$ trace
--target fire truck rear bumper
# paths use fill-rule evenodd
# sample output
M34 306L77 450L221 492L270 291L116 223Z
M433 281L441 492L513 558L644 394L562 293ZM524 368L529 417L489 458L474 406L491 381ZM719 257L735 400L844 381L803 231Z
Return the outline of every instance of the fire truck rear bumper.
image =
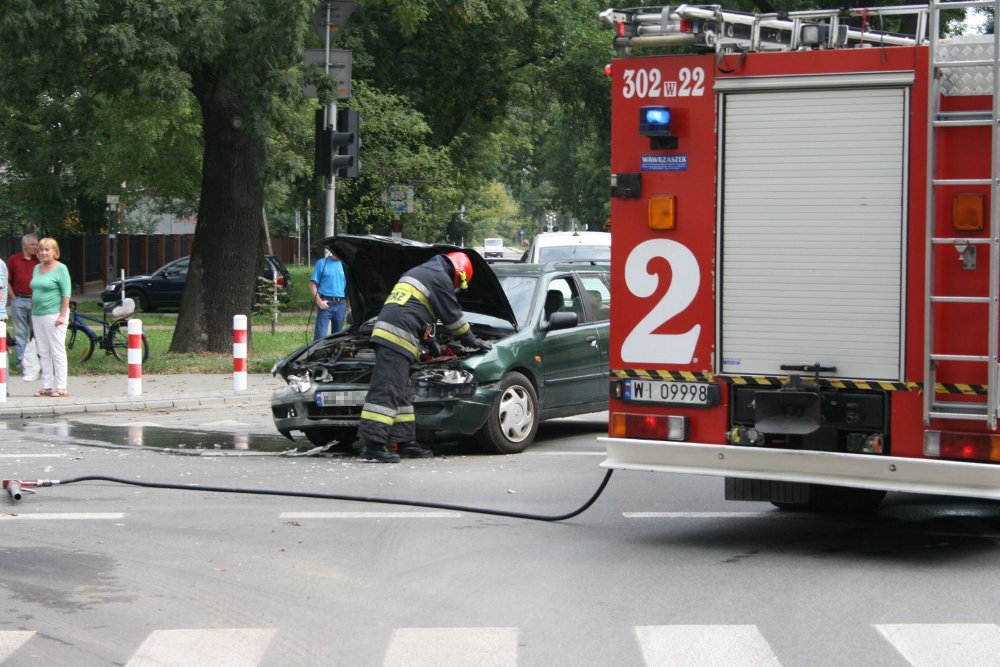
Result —
M787 481L872 489L994 499L1000 499L1000 466L929 459L895 458L885 456L760 448L600 437L600 441L606 443L607 457L600 465L605 468Z

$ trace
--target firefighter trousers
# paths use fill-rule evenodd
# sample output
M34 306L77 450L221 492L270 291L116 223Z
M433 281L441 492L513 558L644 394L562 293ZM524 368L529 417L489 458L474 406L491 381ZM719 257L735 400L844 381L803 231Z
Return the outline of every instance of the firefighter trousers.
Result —
M358 433L359 438L378 444L387 444L392 441L403 443L416 442L415 417L410 397L409 378L412 361L410 357L393 348L383 345L375 344L376 361L365 403L362 410Z

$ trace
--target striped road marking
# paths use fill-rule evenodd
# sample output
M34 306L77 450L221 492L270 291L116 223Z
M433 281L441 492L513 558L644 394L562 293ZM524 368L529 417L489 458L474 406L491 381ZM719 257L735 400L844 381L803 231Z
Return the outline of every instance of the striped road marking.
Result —
M5 513L0 515L0 520L112 520L124 518L125 514L121 512L111 512L107 513L47 513L27 514Z
M240 667L258 665L277 631L276 629L236 628L232 629L188 629L158 630L151 633L127 663L127 667L161 667L165 665L183 665L187 667Z
M943 665L974 665L981 667L1000 665L1000 627L994 624L880 624L875 627L913 667L937 667Z
M780 663L768 643L754 625L673 625L669 626L636 626L634 630L640 644L646 667L780 667Z
M393 631L382 667L435 667L465 665L480 667L513 667L517 666L518 642L518 629L503 627L478 627L474 628L402 628Z
M780 667L781 663L756 625L691 625L638 625L631 628L646 667ZM510 627L430 627L396 629L390 635L381 667L449 667L460 665L483 667L517 667L519 656L519 629ZM161 629L150 633L127 662L126 667L158 667L164 665L183 665L187 667L249 667L261 664L278 630L274 628ZM993 624L882 624L873 626L891 646L912 667L970 666L981 667L1000 667L1000 626ZM7 660L36 635L36 631L0 631L0 664ZM871 665L899 661L887 646L868 658ZM835 664L843 661L841 655L817 654L815 664ZM39 664L47 664L44 647L36 647L29 657ZM371 664L378 664L374 655Z
M34 635L35 631L4 631L0 633L0 661L5 660Z
M0 458L64 458L66 454L50 453L38 453L34 454L0 454Z
M662 518L670 519L675 518L764 518L787 517L788 515L779 511L771 511L751 512L748 511L744 512L622 512L624 518L648 519L653 518L659 519Z
M462 516L461 512L443 511L427 512L387 511L385 512L283 512L278 516L283 519L390 519L431 518L457 518Z

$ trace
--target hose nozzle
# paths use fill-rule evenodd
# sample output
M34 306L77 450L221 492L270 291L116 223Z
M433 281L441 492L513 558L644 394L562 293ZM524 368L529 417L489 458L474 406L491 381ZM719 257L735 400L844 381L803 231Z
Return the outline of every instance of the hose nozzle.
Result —
M22 493L35 493L27 489L29 487L43 487L52 486L59 483L58 480L38 480L32 481L4 479L2 482L2 488L5 489L12 500L17 501L22 500Z

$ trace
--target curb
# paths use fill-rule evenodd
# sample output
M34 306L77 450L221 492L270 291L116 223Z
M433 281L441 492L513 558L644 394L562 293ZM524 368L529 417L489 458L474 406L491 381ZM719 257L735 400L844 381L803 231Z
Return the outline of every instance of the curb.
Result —
M220 408L253 405L270 406L270 393L246 393L229 396L222 396L215 394L200 396L168 397L161 396L139 397L129 397L112 401L91 402L55 403L49 405L33 404L11 405L0 402L0 420L26 418L56 417L64 415L73 415L152 410L165 411L177 409ZM42 399L50 401L55 401L60 399Z

